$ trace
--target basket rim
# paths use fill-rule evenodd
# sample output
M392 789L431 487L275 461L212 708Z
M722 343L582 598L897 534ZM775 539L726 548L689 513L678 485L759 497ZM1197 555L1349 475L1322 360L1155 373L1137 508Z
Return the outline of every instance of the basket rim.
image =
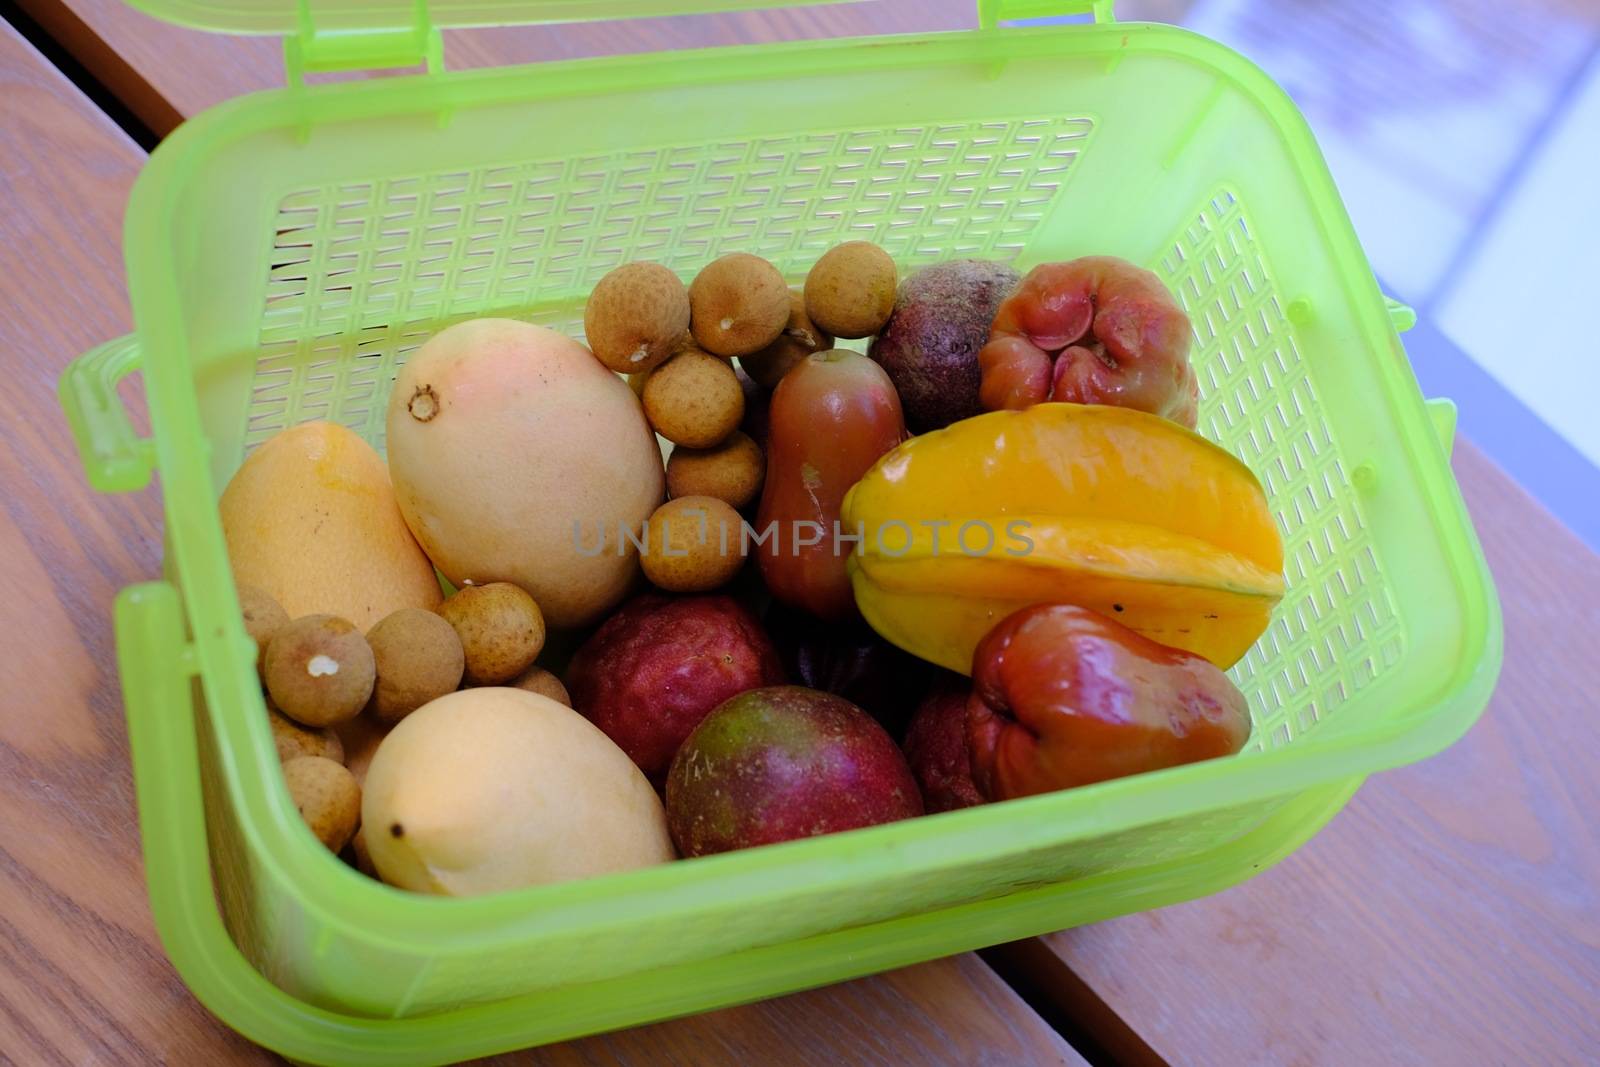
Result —
M1402 435L1406 472L1425 495L1434 520L1429 534L1456 582L1463 653L1453 671L1380 720L1330 736L1315 732L1295 744L1237 759L1191 765L1080 789L765 848L478 898L446 899L406 893L368 879L325 852L296 815L279 772L240 622L204 448L183 448L182 441L205 441L183 330L170 235L186 185L214 154L248 133L302 126L312 114L346 120L515 100L860 69L982 63L1071 54L1111 60L1127 54L1161 55L1203 65L1252 99L1281 133L1342 277L1367 279L1362 291L1350 294L1366 340L1385 349L1396 344L1382 298L1308 126L1280 87L1249 61L1215 41L1175 27L1117 22L761 45L592 59L265 91L224 103L185 124L154 153L131 194L125 241L131 299L147 359L145 375L172 544L218 743L220 767L243 836L265 875L291 887L307 913L377 944L435 956L462 953L615 924L619 901L649 899L656 920L706 911L705 885L750 907L792 896L795 885L847 887L889 855L929 870L955 865L938 857L955 851L966 864L1290 793L1423 758L1457 739L1481 713L1498 674L1502 643L1498 601L1443 450L1433 434L1415 382L1403 360L1377 360L1384 409Z
M279 988L257 971L230 938L215 907L202 818L180 811L183 802L199 807L198 774L187 783L164 778L151 812L141 809L141 824L164 832L149 863L157 930L179 974L206 1007L249 1038L283 1053L314 1062L437 1063L564 1039L776 995L1057 928L1059 911L1073 898L1093 898L1090 921L1162 904L1173 883L1199 894L1223 890L1275 864L1319 831L1361 785L1358 777L1299 792L1252 829L1217 848L1152 866L1067 883L1027 886L1008 896L1003 914L989 911L990 901L968 902L783 943L623 975L596 983L538 990L425 1015L376 1018L349 1015L317 1006ZM168 732L173 756L194 755L194 736L189 716L174 716L167 723L145 723ZM732 963L785 952L788 967L756 968ZM172 826L188 825L202 848L186 850ZM731 973L735 977L699 982L689 975ZM1133 882L1131 893L1108 893L1119 882Z

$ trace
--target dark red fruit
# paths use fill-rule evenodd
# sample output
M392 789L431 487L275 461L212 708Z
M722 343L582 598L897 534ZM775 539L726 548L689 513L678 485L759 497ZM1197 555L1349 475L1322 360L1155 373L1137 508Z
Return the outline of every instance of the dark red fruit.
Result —
M952 674L940 679L916 711L909 725L903 747L913 774L918 782L927 812L932 813L960 809L985 802L973 781L966 735L967 705L971 687L967 679Z
M577 650L565 678L574 706L616 742L659 788L678 747L711 710L728 698L747 690L784 681L778 654L752 614L726 595L671 597L649 594L636 598L617 611Z
M775 601L764 618L766 629L778 651L790 681L844 697L872 715L893 737L899 737L916 706L917 695L925 691L936 668L891 644L863 624L829 624Z
M982 406L990 410L1023 408L1045 401L1114 405L1157 414L1192 429L1196 425L1198 386L1188 356L1193 331L1188 317L1156 275L1114 256L1089 256L1068 262L1043 264L1032 269L996 312L987 345L979 352Z
M775 599L834 623L859 620L846 563L855 543L843 537L853 532L840 527L840 511L845 493L885 454L905 440L905 426L895 388L882 368L862 354L836 348L808 356L787 372L773 392L769 414L766 475L757 516L757 535L765 540L759 548L752 544L763 578Z
M915 433L923 433L984 412L979 397L981 375L977 355L987 341L996 311L1020 278L1008 265L980 260L961 260L932 265L909 276L900 286L889 321L869 349L869 355L884 367L899 394L908 427Z
M1161 645L1098 613L1068 605L1037 605L1006 616L979 644L974 654L973 693L968 703L967 736L975 784L986 797L997 800L1063 789L1239 752L1252 727L1245 698L1221 670L1198 655Z
M796 686L780 686L748 691L725 702L707 716L684 743L672 764L666 784L666 805L670 832L682 856L692 857L876 825L922 814L922 801L905 759L886 732L864 711L840 697Z

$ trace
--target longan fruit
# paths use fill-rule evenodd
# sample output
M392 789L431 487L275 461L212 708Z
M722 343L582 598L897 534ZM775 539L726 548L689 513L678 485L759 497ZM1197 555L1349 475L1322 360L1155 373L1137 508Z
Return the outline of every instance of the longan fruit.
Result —
M333 730L340 740L344 753L343 762L359 784L364 784L367 768L379 745L388 732L388 727L369 714L363 714L355 718L336 725Z
M834 338L814 324L806 313L803 292L798 289L791 289L791 306L788 320L778 338L760 351L740 357L740 366L759 385L768 389L775 388L785 373L807 356L815 352L831 349L834 344Z
M688 291L680 279L668 268L652 262L631 262L613 269L602 278L589 297L584 314L585 333L592 352L610 370L625 373L647 371L668 359L676 350L678 340L690 326L690 304Z
M381 880L367 848L362 827L358 828L349 843L349 848L354 867L361 873L375 880Z
M739 427L740 431L746 434L764 451L767 447L768 437L771 391L761 387L741 369L736 368L736 376L742 391L744 406L744 414Z
M645 415L654 429L675 444L696 448L710 447L726 439L739 425L744 413L744 393L731 364L693 348L684 351L651 373L644 386L643 405Z
M670 592L698 592L718 588L731 580L743 566L745 545L740 516L724 501L708 496L688 496L669 501L656 509L646 524L646 549L641 555L641 564L646 577L657 586Z
M708 496L720 499L736 510L742 509L755 499L762 487L765 473L765 461L761 448L745 433L735 430L724 442L709 449L674 448L667 462L666 477L670 497Z
M287 716L269 703L268 708L269 720L278 758L283 763L301 756L318 756L342 763L344 759L344 748L341 738L329 727L311 728L303 726Z
M534 665L508 685L547 697L570 708L572 704L570 694L560 679L549 671Z
M546 631L542 613L532 596L516 585L503 581L477 586L466 586L444 602L437 611L455 629L464 651L466 681L474 685L500 685L518 676L531 665L543 647Z
M266 647L274 633L290 620L287 613L271 595L253 585L242 584L236 589L246 632L255 642L257 647L256 668L258 676L263 675Z
M364 788L366 774L371 761L387 732L385 726L369 714L363 714L333 727L345 750L344 763L357 783ZM349 844L355 868L375 879L379 877L367 851L362 830L359 825Z
M337 853L344 848L356 831L360 819L361 790L351 772L337 762L318 756L302 756L290 760L282 766L291 799L313 833L330 851Z
M295 619L280 627L268 643L263 672L270 698L282 712L305 726L327 726L356 716L369 700L375 683L375 663L371 646L350 621L330 615L311 615Z
M789 318L790 302L788 288L777 268L763 258L746 253L733 253L721 257L704 267L690 284L691 328L696 343L707 352L724 357L742 356L763 349L779 336Z
M804 293L806 311L811 320L825 331L842 338L861 338L877 334L886 323L893 309L896 290L896 269L892 258L880 247L865 241L849 241L833 247L817 261L806 278Z
M459 686L464 672L465 658L463 645L452 624L433 612L415 607L400 609L378 622L366 635L374 653L377 677L372 699L374 712L381 721L392 724L427 702L453 691Z

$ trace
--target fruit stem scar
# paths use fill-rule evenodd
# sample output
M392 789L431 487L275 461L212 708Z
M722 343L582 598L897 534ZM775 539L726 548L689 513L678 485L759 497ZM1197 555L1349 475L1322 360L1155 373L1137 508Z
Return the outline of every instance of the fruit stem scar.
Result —
M725 331L730 330L734 324L734 319L730 317L725 317L719 321L720 328Z
M417 388L408 402L407 408L412 417L421 422L431 421L438 413L440 406L437 394L430 385L425 384Z
M308 675L314 678L318 677L336 675L339 670L339 664L337 660L325 654L317 654L309 659L306 669Z
M389 828L391 836L398 839L404 835L403 825L395 821Z

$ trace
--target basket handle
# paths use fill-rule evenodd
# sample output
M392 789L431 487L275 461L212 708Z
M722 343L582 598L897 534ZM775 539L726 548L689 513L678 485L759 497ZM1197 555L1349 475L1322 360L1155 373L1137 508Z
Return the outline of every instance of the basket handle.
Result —
M194 646L187 640L179 594L171 582L157 581L124 588L114 605L115 641L124 698L149 901L164 950L185 983L209 1010L251 1039L288 1052L303 1043L282 1030L302 1012L315 1012L270 983L248 963L229 937L220 917L210 874L193 693L198 664ZM308 1035L319 1021L307 1017L304 1022Z
M1458 419L1458 410L1453 400L1443 397L1425 399L1424 404L1434 433L1447 457L1452 454L1454 438ZM1405 333L1415 326L1418 318L1415 309L1386 293L1384 297L1387 314L1396 333Z
M477 1025L471 1009L416 1018L378 1019L340 1014L308 1004L275 985L254 968L233 942L219 913L210 867L195 721L194 681L200 664L187 635L179 594L171 582L157 581L127 587L116 597L114 619L118 664L122 682L150 906L162 944L182 980L207 1009L246 1038L298 1061L391 1067L395 1064L439 1062L429 1051L443 1032L453 1039L452 1049L476 1056L503 1050L491 1028Z
M1458 407L1452 399L1445 397L1425 399L1424 405L1434 432L1447 458L1453 453L1453 445L1458 419Z
M195 738L194 680L199 665L185 632L181 603L171 582L146 582L121 590L114 610L118 662L128 717L128 739L139 806L139 835L144 843L144 871L156 928L167 956L201 1004L251 1041L308 1061L395 1062L410 1059L396 1039L418 1041L402 1023L335 1014L290 996L253 968L226 931L214 897L205 827L205 804L200 786L200 746Z
M1407 332L1414 327L1417 321L1417 315L1413 307L1385 293L1384 297L1386 312L1394 329L1399 333Z
M1043 19L1055 19L1076 15L1091 14L1095 23L1103 24L1115 22L1114 0L976 0L980 28L993 29L1003 21Z
M137 434L128 412L116 392L119 382L142 366L142 353L135 335L128 335L105 343L81 355L68 366L58 382L58 395L90 484L95 490L107 493L135 491L149 484L156 465L154 440Z

